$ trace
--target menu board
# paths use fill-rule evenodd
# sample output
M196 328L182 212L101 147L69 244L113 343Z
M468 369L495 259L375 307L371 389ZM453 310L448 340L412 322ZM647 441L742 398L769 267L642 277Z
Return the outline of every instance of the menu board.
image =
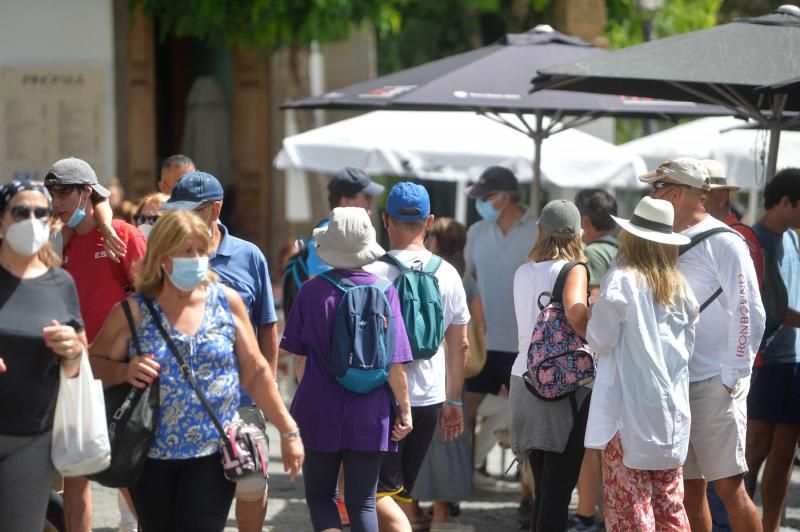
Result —
M7 67L0 70L0 93L4 116L0 157L3 172L1 181L5 182L10 178L42 178L53 162L64 157L73 156L86 160L95 170L98 176L106 175L105 156L108 141L104 133L106 122L106 73L104 69L72 68Z

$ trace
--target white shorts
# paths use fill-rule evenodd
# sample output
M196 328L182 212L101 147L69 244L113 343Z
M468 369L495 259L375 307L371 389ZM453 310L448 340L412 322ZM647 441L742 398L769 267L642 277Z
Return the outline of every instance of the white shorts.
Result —
M683 469L684 479L704 479L711 481L734 476L748 472L745 457L745 444L747 417L746 406L746 394L737 399L732 398L721 381L720 376L704 380L690 383L691 433L688 453Z
M268 479L264 477L261 473L257 472L240 479L236 482L235 496L238 500L247 501L253 501L262 500L263 496L267 493ZM256 406L239 406L238 411L240 416L244 422L254 424L260 428L264 434L265 440L267 443L267 448L262 449L263 456L269 457L268 442L268 437L266 433L266 421L264 416L260 409Z

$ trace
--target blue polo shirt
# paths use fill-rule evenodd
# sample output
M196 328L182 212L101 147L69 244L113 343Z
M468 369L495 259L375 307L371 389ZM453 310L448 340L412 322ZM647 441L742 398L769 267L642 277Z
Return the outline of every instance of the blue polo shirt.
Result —
M222 283L236 291L241 297L247 310L250 321L256 333L259 326L278 322L275 309L267 261L258 247L251 243L231 235L223 224L217 223L221 234L221 239L217 250L209 259L212 270L217 273ZM241 405L248 406L253 404L253 400L241 389Z
M475 275L484 310L486 325L486 344L488 350L506 352L515 355L518 351L517 325L514 304L513 283L516 270L528 260L528 255L533 247L537 237L537 220L527 208L522 217L504 234L495 221L480 220L468 229L465 256L467 270Z

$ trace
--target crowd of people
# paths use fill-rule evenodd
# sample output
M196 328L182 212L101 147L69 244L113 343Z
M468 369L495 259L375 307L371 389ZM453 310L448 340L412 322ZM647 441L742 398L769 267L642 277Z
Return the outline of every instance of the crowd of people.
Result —
M130 222L114 217L109 192L84 160L69 158L55 162L42 181L11 181L0 190L0 404L16 406L0 409L0 530L42 530L55 471L49 455L60 379L77 377L83 356L106 388L126 384L141 390L158 382L159 408L155 433L137 477L119 491L120 531L224 530L232 502L240 531L263 530L268 501L266 465L231 481L219 427L253 427L253 454L268 457L267 422L278 428L284 472L293 480L301 470L310 520L316 531L475 531L458 520L459 504L471 497L473 475L483 458L475 433L482 407L495 401L508 416L509 445L520 463L519 526L537 532L613 530L778 531L800 428L796 406L800 393L800 241L800 169L782 169L764 188L764 216L752 228L741 223L732 211L731 185L718 162L676 157L639 179L650 189L627 219L618 216L616 200L604 189L581 190L573 200L550 200L537 215L522 203L517 179L507 168L489 167L467 191L481 220L468 227L432 212L428 191L420 184L400 181L387 191L358 168L343 168L328 184L330 213L286 262L283 291L284 324L279 324L267 260L257 246L234 236L220 220L225 194L219 181L181 154L164 161L158 189L123 211ZM86 477L65 477L63 497L67 530L89 532L93 521L90 482ZM292 357L298 386L288 409L277 386L279 353ZM385 209L373 218L372 205L386 191ZM378 243L375 222L388 234L388 249ZM751 501L760 483L763 513ZM577 486L578 512L568 513ZM430 516L418 502L432 501Z

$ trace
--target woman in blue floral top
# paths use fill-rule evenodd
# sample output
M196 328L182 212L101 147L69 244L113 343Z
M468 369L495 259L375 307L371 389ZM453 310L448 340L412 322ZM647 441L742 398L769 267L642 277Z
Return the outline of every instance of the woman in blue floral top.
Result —
M182 355L224 426L238 419L239 382L282 433L281 448L285 468L293 480L303 461L303 447L296 424L282 402L269 367L259 349L242 300L234 291L217 282L217 276L207 268L210 243L206 224L192 212L173 211L160 217L149 235L147 252L136 275L136 293L128 299L144 356L136 356L126 318L120 305L115 306L90 349L95 374L108 386L126 382L141 388L160 378L160 413L157 431L141 476L133 490L134 502L144 530L223 530L236 486L224 477L219 454L219 435L193 388L181 373L177 360L160 334L155 320L159 320ZM154 301L155 315L148 310L145 299Z

